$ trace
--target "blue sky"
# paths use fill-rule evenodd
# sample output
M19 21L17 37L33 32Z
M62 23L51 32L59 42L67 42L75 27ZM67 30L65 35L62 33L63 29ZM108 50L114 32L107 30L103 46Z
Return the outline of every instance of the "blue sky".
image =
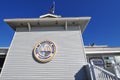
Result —
M83 34L83 38L85 46L86 45L90 45L88 44L94 43L97 45L107 45L111 47L120 46L120 0L54 0L56 4L55 13L55 14L60 15L64 17L78 17L88 16L92 17L91 20ZM0 3L0 47L9 47L13 36L14 35L14 31L3 21L3 19L8 18L37 18L41 15L48 13L48 11L51 6L53 2L53 0L1 0Z

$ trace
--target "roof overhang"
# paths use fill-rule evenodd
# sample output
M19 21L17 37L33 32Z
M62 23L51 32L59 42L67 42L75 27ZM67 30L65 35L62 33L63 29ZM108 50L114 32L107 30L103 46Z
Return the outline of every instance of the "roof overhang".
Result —
M92 17L69 17L67 18L28 18L14 19L4 19L4 20L9 26L15 30L16 30L16 27L27 27L28 26L28 22L31 26L31 27L40 26L57 26L55 27L60 26L65 26L66 21L67 23L67 25L70 26L80 26L81 27L81 31L83 32L91 18Z
M118 47L111 47L113 48L107 47L85 47L85 51L86 55L99 55L97 54L106 55L120 55L120 48Z
M8 47L0 47L0 50L4 50L2 49L6 50L4 49L8 50L10 48Z
M50 14L44 14L46 15L41 15L40 18L61 18L61 16L60 15Z
M7 54L9 48L7 47L0 47L0 56L3 56Z

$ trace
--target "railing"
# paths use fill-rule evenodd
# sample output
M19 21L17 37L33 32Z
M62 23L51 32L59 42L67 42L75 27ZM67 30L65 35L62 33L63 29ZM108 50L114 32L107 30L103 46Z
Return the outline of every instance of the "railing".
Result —
M93 80L120 80L120 78L116 77L118 76L114 74L98 66L94 65L92 61L91 62L90 66L91 78ZM120 67L119 66L119 68L120 68Z
M116 74L120 79L120 63L115 65L117 66L115 67L116 69Z

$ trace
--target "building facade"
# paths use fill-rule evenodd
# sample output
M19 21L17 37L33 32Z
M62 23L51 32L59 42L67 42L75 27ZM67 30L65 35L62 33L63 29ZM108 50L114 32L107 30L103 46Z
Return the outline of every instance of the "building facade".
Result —
M85 67L84 67L87 63L85 54L84 49L82 37L82 33L90 19L90 17L83 17L63 18L59 16L51 14L48 14L40 16L40 18L17 19L5 19L4 21L11 27L15 30L15 32L14 37L7 55L2 69L1 76L0 80L27 80L25 79L32 80L40 80L38 79L45 80L73 80L77 79L82 80L87 80ZM55 52L57 53L55 55L54 51ZM53 59L52 55L53 56L55 57Z
M10 48L1 48L0 51L0 56L4 56L1 61L1 66L2 72L1 70L0 80L98 80L94 78L95 74L91 76L92 72L89 67L86 66L90 63L91 65L91 61L97 66L106 70L116 75L116 70L114 66L115 62L119 65L120 62L119 57L120 52L120 48L110 48L106 46L84 46L83 40L82 37L82 33L86 27L90 19L90 17L70 17L64 18L60 16L51 14L47 14L40 16L40 18L33 18L13 19L6 19L4 20L11 28L15 30L15 32L13 40L12 40ZM118 72L117 72L118 75L120 73ZM117 76L113 77L115 76L111 77L114 78ZM108 76L107 72L106 73Z

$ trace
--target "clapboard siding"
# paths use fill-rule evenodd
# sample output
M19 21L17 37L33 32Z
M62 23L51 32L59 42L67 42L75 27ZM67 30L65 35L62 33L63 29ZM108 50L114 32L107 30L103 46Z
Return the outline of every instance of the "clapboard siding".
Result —
M50 31L42 32L38 31L40 32L16 32L15 38L9 52L5 61L5 64L2 71L1 78L0 80L75 80L75 77L78 76L80 77L76 80L86 80L85 70L83 66L86 64L85 56L83 46L81 32L79 31ZM40 63L34 60L33 55L32 57L33 51L33 49L36 43L41 40L51 40L55 42L57 47L57 53L56 55L50 62L46 63Z

